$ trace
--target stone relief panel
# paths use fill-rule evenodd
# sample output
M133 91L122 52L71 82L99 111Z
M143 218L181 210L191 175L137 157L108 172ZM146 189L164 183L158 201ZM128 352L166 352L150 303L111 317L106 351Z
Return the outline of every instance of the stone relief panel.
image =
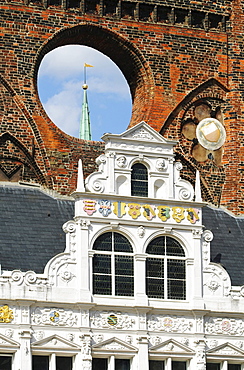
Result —
M231 285L230 277L229 276L225 269L221 266L214 263L211 263L204 269L203 274L203 281L204 295L207 296L228 296L230 295Z
M100 312L101 311L96 311L90 313L91 327L94 328L102 328L119 329L123 329L125 330L130 329L134 329L135 327L135 318L130 315L126 313L116 312L110 312L106 311Z
M41 325L62 326L66 326L70 327L77 326L78 318L77 312L68 309L52 308L46 308L36 307L33 311L31 315L31 323L37 325Z
M147 324L148 326L148 330L153 330L151 331L158 330L164 332L180 332L178 333L192 332L193 326L193 320L184 317L176 316L149 315L148 318Z
M220 318L208 317L210 318L206 318L205 325L205 333L207 334L222 335L231 335L229 336L236 335L243 335L244 333L244 320L240 319L226 318Z

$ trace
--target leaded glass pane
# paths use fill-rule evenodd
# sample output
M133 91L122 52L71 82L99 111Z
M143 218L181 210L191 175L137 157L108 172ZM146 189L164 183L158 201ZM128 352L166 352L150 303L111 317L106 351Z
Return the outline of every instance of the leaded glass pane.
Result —
M107 370L107 359L103 358L93 358L92 361L92 370Z
M163 278L164 276L164 259L151 258L147 258L146 263L146 276L149 277L156 277Z
M172 361L172 370L186 370L186 362L176 361Z
M94 294L111 295L112 293L112 288L111 275L105 275L93 274L93 292Z
M107 232L98 237L95 242L93 248L95 250L112 251L112 234L111 232Z
M133 296L134 294L134 277L132 276L128 276L116 275L115 278L115 295L120 296Z
M149 298L164 298L164 280L162 279L151 278L147 278L146 281L146 292Z
M178 241L170 237L166 237L166 253L167 255L176 256L185 256L185 255L184 251L182 247Z
M154 239L150 242L147 248L147 251L145 251L149 254L160 255L165 255L165 236L161 236Z
M133 262L133 258L132 256L116 255L115 258L115 275L128 275L132 276L134 275Z
M147 169L143 164L137 163L132 166L131 181L131 195L134 196L138 196L147 197L148 195L148 173Z
M153 360L149 360L149 370L164 370L164 361Z
M96 254L93 257L93 273L107 274L111 274L111 257L110 255Z
M130 370L130 360L128 359L115 359L115 370Z
M185 279L185 261L183 260L178 260L168 259L167 268L167 275L170 280L172 278L177 279Z
M72 357L56 356L56 370L72 370Z
M220 370L220 364L218 363L207 363L206 366L206 370Z
M117 252L125 252L132 253L133 251L132 247L130 243L127 238L123 236L124 235L118 233L114 233L114 251Z
M32 356L32 370L49 370L49 357L47 356L39 356L35 355L37 356Z
M12 366L11 364L12 362L12 357L10 356L0 356L0 369L3 370L11 370Z
M228 364L228 370L241 370L241 364Z

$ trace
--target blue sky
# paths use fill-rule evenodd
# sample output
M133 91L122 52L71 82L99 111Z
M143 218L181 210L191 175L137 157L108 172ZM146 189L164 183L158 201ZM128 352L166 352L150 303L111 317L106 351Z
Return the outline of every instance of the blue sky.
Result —
M78 137L83 95L82 85L84 80L84 63L95 66L92 68L87 68L88 100L89 105L92 134L92 140L99 140L105 132L118 133L125 131L129 123L131 116L131 97L128 85L123 75L116 65L108 57L94 49L88 47L76 45L70 45L57 48L46 55L42 61L38 74L38 90L40 98L46 112L53 122L61 129L68 134L72 136Z

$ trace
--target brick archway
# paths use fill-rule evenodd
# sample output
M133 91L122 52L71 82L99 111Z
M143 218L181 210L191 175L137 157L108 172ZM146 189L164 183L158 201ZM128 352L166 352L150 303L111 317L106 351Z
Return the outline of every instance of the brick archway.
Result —
M35 81L37 81L37 74L41 61L46 54L57 47L74 44L82 45L91 47L101 52L110 58L120 69L124 75L129 85L133 104L131 121L130 126L132 126L143 120L147 120L150 113L150 109L154 93L153 91L154 87L152 74L149 66L145 59L137 48L130 42L117 33L104 28L100 26L96 26L91 24L82 24L74 27L63 29L54 34L41 48L36 58L36 62L34 66L34 71Z

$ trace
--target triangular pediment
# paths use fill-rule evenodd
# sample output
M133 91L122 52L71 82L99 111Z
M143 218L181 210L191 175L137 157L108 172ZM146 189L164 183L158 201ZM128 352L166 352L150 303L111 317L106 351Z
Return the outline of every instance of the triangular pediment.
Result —
M120 134L116 135L110 134L105 134L102 138L104 141L116 139L121 139L123 142L123 139L135 141L146 142L153 144L151 143L167 144L172 146L176 145L176 141L169 140L164 138L164 137L143 121L138 124L130 128L124 132Z
M64 338L57 335L53 335L51 336L50 336L41 340L34 342L32 345L33 348L39 348L44 349L57 348L69 350L79 349L79 347L75 344Z
M242 356L244 355L244 351L230 343L227 342L219 346L213 348L207 351L207 354L210 355L226 355L237 356L241 355Z
M137 348L117 338L113 337L108 340L101 342L98 344L93 345L92 349L94 350L92 351L108 351L131 352L136 352L137 350Z
M172 339L166 341L151 347L149 351L152 352L158 352L156 353L163 352L169 352L185 354L191 354L195 353L188 347Z
M0 334L0 348L6 348L4 347L13 348L18 348L20 346L19 343L12 339L7 336Z

